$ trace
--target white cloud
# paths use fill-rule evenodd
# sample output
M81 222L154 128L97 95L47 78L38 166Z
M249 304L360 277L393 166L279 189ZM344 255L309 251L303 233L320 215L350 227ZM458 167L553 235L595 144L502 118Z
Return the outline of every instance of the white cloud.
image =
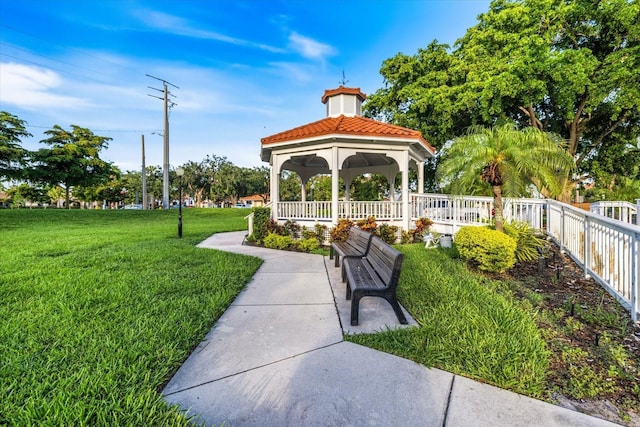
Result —
M41 108L73 108L86 107L90 104L84 99L55 93L60 90L63 82L59 75L51 70L14 63L0 63L0 92L2 96L2 103L8 104L29 110Z
M306 58L317 60L324 61L326 56L334 55L336 53L335 49L331 46L317 41L302 35L294 31L289 35L289 42L290 48L299 53Z
M134 14L147 25L152 28L187 37L209 40L260 49L275 53L284 53L286 50L273 46L233 37L227 35L212 31L200 29L193 23L180 17L175 16L160 12L145 10L139 10Z

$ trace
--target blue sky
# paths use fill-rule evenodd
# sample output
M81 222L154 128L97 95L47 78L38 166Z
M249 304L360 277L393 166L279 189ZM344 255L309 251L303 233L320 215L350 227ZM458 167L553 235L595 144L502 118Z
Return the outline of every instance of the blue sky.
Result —
M224 156L240 167L266 166L259 158L260 138L323 118L325 111L320 99L325 89L337 88L345 72L348 87L359 87L367 95L384 86L379 72L382 62L399 52L412 55L433 40L452 44L476 23L477 15L488 10L489 0L446 0L292 1L256 0L247 1L213 0L0 0L0 108L26 120L32 137L23 142L27 149L38 149L44 132L56 124L68 129L73 124L91 129L96 134L113 138L101 156L124 170L138 170L141 164L140 135L145 134L146 165L162 165L163 102L147 95L163 95L147 87L161 88L163 84L145 75L161 77L180 88L169 87L177 105L170 112L170 164L175 167L190 160L199 161L210 155Z

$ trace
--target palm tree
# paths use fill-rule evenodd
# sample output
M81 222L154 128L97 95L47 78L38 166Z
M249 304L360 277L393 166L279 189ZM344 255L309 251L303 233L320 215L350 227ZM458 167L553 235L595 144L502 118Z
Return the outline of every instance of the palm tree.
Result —
M513 124L495 125L493 128L471 127L465 135L454 139L450 145L442 150L442 159L437 170L440 182L450 186L452 193L464 194L483 183L490 186L494 199L495 226L497 230L503 231L503 214L502 195L514 197L525 195L532 184L542 191L553 196L560 194L562 188L560 182L562 178L568 177L575 165L573 158L564 149L564 141L556 135L543 132L536 128L530 127L520 130Z

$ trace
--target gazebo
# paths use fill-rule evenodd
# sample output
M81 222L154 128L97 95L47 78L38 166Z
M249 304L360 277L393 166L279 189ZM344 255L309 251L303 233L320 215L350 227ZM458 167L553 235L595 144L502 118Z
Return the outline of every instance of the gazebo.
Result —
M304 222L326 221L336 225L339 218L359 219L374 216L378 219L400 223L403 229L408 230L410 226L409 181L409 168L417 169L418 178L418 192L423 193L424 171L424 161L435 154L435 149L422 137L421 132L361 117L361 106L366 97L360 89L341 86L336 89L326 90L320 101L326 105L326 118L272 135L261 139L261 159L270 164L271 215L274 220L281 221L289 219ZM349 188L355 177L370 173L379 173L386 177L389 184L389 201L364 202L350 200ZM302 181L301 202L280 202L280 175L283 170L295 171ZM312 176L331 174L331 201L307 201L305 186ZM400 200L395 200L394 182L398 173L402 174ZM340 189L340 177L345 187Z

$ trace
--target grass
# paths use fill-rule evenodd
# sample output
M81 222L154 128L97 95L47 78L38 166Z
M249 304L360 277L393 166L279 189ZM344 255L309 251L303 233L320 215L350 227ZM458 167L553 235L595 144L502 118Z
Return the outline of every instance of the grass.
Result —
M253 275L261 263L257 258L195 248L195 244L215 232L245 229L244 211L215 209L206 210L188 209L184 212L184 239L177 239L177 211L120 211L0 210L0 375L0 425L186 425L188 420L181 412L164 404L160 392L162 387Z
M425 250L423 245L406 245L397 247L405 254L398 296L402 303L419 323L419 327L385 332L377 334L348 336L349 340L410 359L427 366L431 366L496 385L502 388L536 397L544 397L549 355L544 341L529 311L503 292L494 292L504 286L501 282L490 280L469 272L461 262L451 258L451 252L440 250Z

